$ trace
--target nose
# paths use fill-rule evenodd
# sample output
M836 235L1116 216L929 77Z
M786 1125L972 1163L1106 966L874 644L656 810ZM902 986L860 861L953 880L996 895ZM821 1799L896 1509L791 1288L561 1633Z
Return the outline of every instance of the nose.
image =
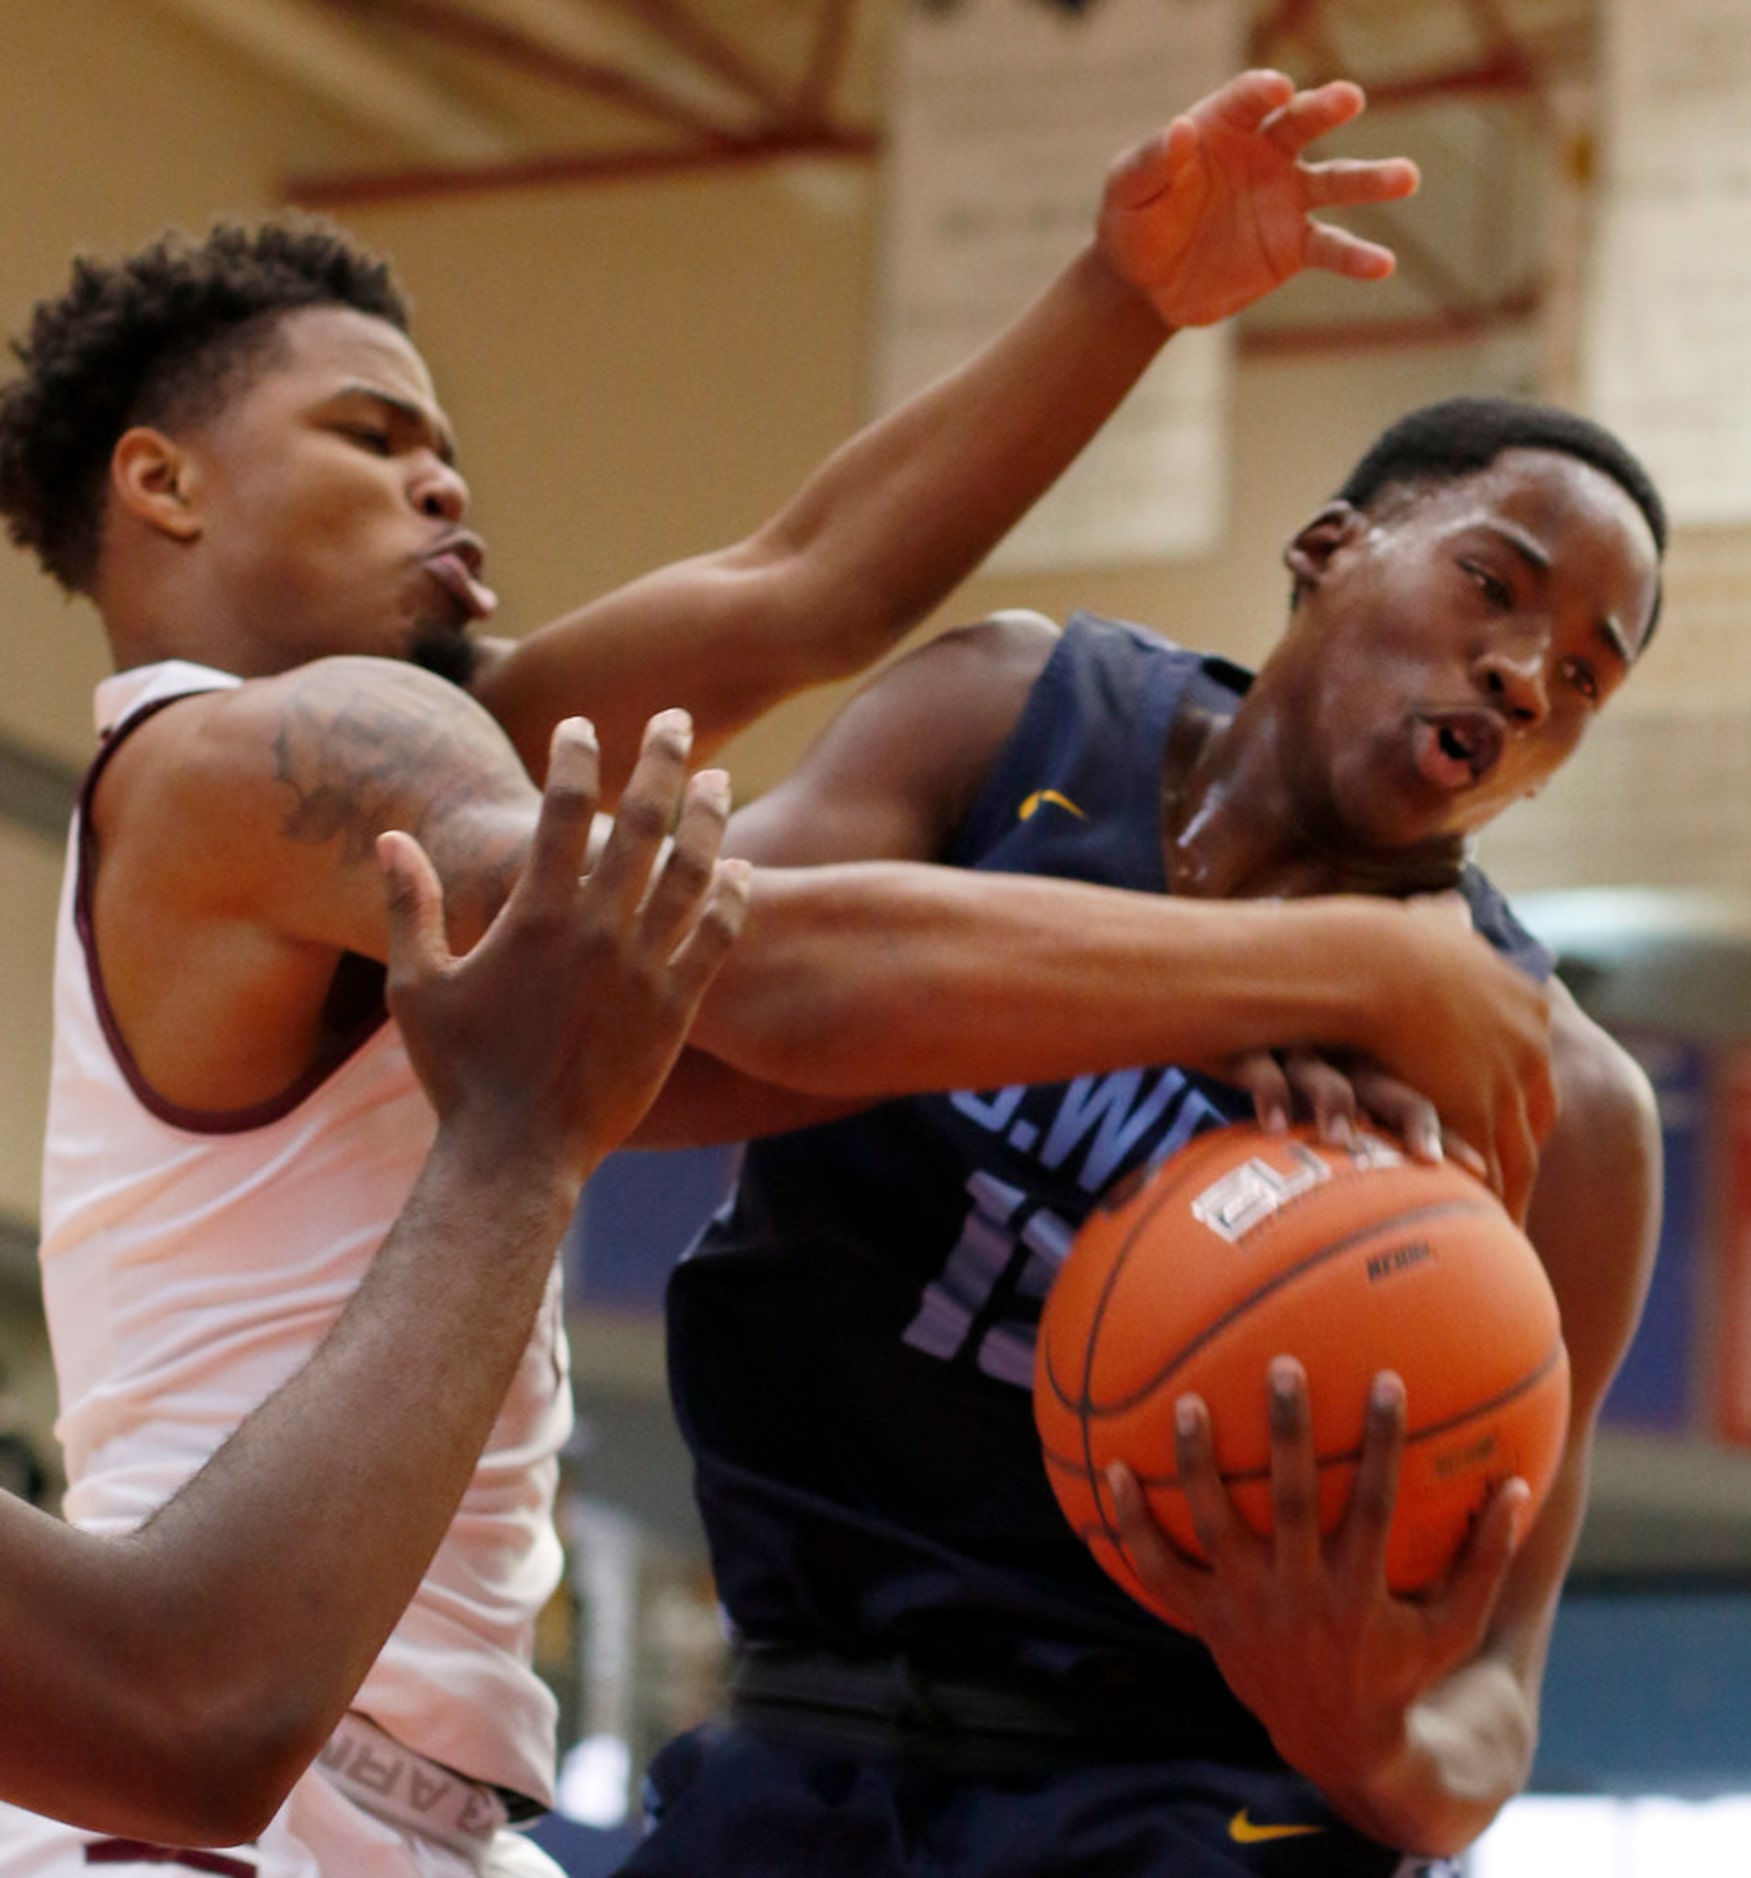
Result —
M1541 631L1494 642L1481 652L1473 665L1475 674L1488 699L1519 727L1532 728L1543 722L1550 710L1546 674L1546 635Z
M426 516L452 523L460 522L470 501L468 485L452 465L435 455L428 455L415 471L409 494L417 509Z

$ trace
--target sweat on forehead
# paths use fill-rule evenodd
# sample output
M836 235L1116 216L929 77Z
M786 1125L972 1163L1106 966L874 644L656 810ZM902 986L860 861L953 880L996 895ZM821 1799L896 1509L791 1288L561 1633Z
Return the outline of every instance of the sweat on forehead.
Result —
M1336 495L1359 508L1379 509L1379 498L1392 488L1416 489L1466 478L1487 468L1510 449L1545 449L1578 459L1615 481L1638 507L1649 527L1657 552L1664 554L1668 529L1663 501L1645 467L1611 431L1571 411L1507 398L1467 396L1444 400L1415 410L1391 425L1360 459Z
M409 308L386 263L358 248L342 229L317 218L297 217L249 228L219 225L199 240L173 230L121 262L78 260L66 293L36 306L28 334L12 346L24 370L0 390L0 507L14 542L32 551L63 585L77 590L89 580L95 560L108 455L115 441L132 421L201 415L235 386L236 368L260 362L283 314L327 304L351 307L406 330Z

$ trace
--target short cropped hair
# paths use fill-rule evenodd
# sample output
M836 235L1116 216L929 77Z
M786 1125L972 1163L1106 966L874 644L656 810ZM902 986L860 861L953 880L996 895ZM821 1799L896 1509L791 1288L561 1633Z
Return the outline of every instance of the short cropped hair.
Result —
M1447 399L1412 411L1386 429L1355 466L1337 496L1359 508L1366 508L1387 488L1456 480L1486 469L1504 451L1517 448L1546 449L1579 458L1617 482L1641 510L1662 557L1667 544L1668 525L1664 503L1644 466L1613 433L1591 420L1561 408L1494 396L1464 396Z
M114 444L135 423L197 423L210 416L271 358L284 314L323 304L349 307L407 330L409 306L387 263L360 250L342 229L317 217L295 217L250 228L221 224L199 240L173 230L121 262L76 259L68 291L36 305L27 337L12 342L24 372L0 389L0 509L13 542L35 553L47 571L69 591L88 591L100 548L106 477Z

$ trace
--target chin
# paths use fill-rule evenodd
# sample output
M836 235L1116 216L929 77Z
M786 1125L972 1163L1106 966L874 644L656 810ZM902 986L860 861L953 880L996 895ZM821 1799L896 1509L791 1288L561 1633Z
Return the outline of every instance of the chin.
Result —
M481 656L479 647L474 641L451 628L424 626L416 630L408 655L412 663L466 690L477 670Z

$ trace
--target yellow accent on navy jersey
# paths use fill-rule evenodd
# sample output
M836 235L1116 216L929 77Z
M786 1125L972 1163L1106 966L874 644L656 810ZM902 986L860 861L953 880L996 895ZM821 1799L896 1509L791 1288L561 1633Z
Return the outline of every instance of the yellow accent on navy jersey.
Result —
M1255 1844L1319 1834L1326 1830L1324 1826L1317 1824L1263 1824L1252 1821L1249 1808L1243 1807L1229 1820L1229 1837L1237 1844Z
M1035 789L1022 802L1017 812L1019 821L1028 821L1043 805L1052 804L1060 807L1084 822L1088 819L1086 813L1065 795L1055 789Z

